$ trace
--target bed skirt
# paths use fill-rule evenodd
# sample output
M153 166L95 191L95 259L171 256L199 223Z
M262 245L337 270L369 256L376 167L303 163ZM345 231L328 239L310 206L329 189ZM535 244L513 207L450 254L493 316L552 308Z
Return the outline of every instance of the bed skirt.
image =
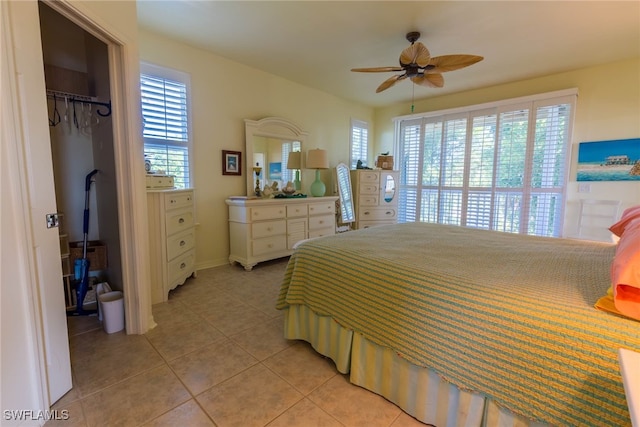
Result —
M285 309L285 338L303 340L310 343L317 352L333 360L338 371L342 373L350 373L350 381L354 384L360 386L384 397L421 422L432 424L438 427L542 427L548 424L529 420L497 405L491 400L478 393L463 390L443 380L434 370L414 365L399 356L389 348L382 347L366 339L360 334L344 328L330 317L318 315L306 306L300 305L293 305Z

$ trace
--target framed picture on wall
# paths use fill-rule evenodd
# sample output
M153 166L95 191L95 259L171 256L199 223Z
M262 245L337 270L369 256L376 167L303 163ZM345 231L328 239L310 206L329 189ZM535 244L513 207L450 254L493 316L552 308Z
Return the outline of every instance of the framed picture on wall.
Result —
M222 150L222 171L223 175L242 175L242 153L238 151L234 151Z
M583 142L579 144L577 172L577 181L640 181L640 138L616 140L589 142Z

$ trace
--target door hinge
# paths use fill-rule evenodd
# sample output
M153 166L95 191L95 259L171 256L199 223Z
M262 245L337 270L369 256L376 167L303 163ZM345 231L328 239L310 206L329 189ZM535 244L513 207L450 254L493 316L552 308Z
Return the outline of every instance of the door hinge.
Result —
M51 214L46 214L46 218L47 226L48 229L58 227L59 225L59 218L58 213L49 213Z

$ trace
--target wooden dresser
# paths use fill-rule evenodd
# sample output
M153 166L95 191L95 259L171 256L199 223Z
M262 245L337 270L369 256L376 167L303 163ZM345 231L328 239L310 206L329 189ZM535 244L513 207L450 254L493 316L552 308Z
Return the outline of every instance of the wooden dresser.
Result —
M257 263L290 255L295 244L303 239L335 234L335 209L337 197L310 197L308 198L273 199L237 199L231 198L226 200L229 210L230 253L229 258L230 263L238 262L249 272Z
M356 221L355 226L356 229L366 228L380 225L393 224L397 222L398 194L397 187L399 179L399 171L383 170L378 170L359 169L355 170L351 170L351 179Z
M180 190L172 189L170 190L148 190L147 194L151 267L151 278L152 300L153 304L167 301L169 291L184 283L187 278L196 275L195 268L195 218L194 195L193 189Z

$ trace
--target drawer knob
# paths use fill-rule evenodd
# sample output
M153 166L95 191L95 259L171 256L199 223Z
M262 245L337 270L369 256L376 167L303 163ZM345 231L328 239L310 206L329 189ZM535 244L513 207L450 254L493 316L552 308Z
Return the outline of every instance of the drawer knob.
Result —
M183 240L181 241L180 242L180 246L183 246L187 243Z
M179 218L178 223L182 224L183 223L185 222L184 218Z
M324 222L325 221L321 220L320 219L319 224L323 224Z
M183 262L182 264L181 262L180 269L184 269L186 267L186 263Z
M386 215L392 215L392 212L388 211L387 210Z
M364 214L364 215L368 215L371 213L369 211L365 211Z

